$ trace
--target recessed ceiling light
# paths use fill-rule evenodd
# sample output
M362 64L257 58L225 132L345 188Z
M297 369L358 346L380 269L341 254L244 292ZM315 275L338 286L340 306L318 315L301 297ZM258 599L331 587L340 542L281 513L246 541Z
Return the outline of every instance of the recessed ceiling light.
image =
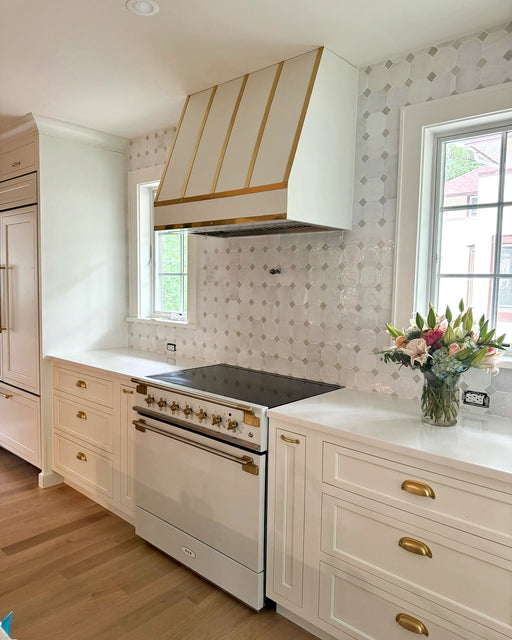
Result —
M137 16L148 17L156 15L159 11L159 5L153 0L126 0L126 8Z

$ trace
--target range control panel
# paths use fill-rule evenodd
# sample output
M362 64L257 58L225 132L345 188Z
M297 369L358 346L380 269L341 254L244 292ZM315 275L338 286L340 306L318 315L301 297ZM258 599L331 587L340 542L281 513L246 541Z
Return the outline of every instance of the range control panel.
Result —
M249 408L240 408L223 404L221 400L215 402L209 399L195 397L185 394L173 389L166 390L148 385L140 381L137 387L137 405L151 413L156 419L160 416L165 420L170 422L174 419L178 425L182 423L201 432L217 435L226 441L237 442L258 451L266 451L267 441L267 426L266 417Z

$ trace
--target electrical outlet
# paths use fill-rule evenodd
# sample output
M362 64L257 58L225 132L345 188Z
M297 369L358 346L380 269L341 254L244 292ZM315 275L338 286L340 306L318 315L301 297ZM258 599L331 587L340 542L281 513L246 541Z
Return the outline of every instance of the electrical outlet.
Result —
M484 392L479 392L470 390L466 390L463 394L463 403L468 405L482 407L489 407L490 401L489 395Z
M176 343L174 343L168 342L166 346L168 352L175 352L177 351L177 347Z

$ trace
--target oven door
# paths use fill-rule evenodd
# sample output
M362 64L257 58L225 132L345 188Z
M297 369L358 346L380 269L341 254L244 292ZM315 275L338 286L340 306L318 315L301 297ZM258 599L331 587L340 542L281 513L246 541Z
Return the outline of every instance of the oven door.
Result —
M136 433L136 504L138 508L160 519L255 572L264 571L264 524L266 456L245 450L182 428L142 416L134 422Z

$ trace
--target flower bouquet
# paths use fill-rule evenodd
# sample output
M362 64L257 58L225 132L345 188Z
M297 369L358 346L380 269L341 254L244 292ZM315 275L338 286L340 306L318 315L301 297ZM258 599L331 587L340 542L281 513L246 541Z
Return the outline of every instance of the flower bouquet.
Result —
M495 329L489 329L489 322L483 315L475 327L471 306L465 310L464 300L460 300L458 317L454 319L452 312L448 306L444 315L438 315L431 304L426 319L417 312L408 329L401 331L389 323L386 325L387 331L395 341L393 346L381 352L385 362L394 362L407 367L420 370L424 376L424 384L421 401L424 422L440 426L452 426L456 424L459 406L459 383L461 374L471 367L477 367L494 373L498 373L497 361L502 354L505 335L495 339Z

